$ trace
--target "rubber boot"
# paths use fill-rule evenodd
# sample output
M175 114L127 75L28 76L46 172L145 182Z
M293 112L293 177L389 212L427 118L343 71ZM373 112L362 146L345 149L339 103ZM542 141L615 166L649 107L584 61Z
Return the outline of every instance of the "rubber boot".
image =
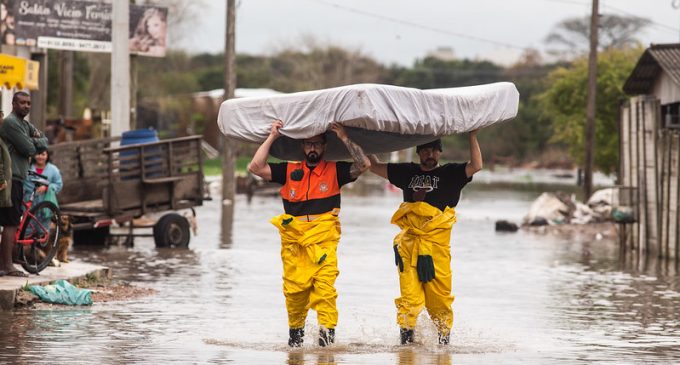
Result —
M414 330L412 329L401 328L400 331L400 341L401 345L405 345L408 344L413 343L414 339Z
M441 345L448 345L450 341L450 333L442 334L444 333L439 333L438 336L438 343Z
M304 334L304 330L303 328L299 328L295 329L291 328L290 330L289 328L289 336L288 345L291 347L301 347L303 343Z
M334 329L327 329L324 327L320 327L319 332L319 346L324 347L334 343L335 336L335 332Z

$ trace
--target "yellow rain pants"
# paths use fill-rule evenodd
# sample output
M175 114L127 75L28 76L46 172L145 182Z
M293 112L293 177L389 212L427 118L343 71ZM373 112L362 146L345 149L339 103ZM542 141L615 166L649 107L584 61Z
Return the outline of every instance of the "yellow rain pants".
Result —
M288 314L289 328L303 328L309 308L316 310L319 324L329 329L335 328L338 318L336 306L337 293L334 284L338 274L336 250L340 237L340 225L338 216L328 213L308 222L299 220L289 214L283 214L272 218L270 222L278 228L282 240L281 253L283 264L283 288Z
M398 268L400 284L401 296L395 300L397 311L397 322L401 328L414 329L419 314L425 306L431 318L440 333L449 333L453 323L453 312L451 306L454 298L451 294L450 239L452 226L456 221L455 209L448 207L443 211L424 202L403 202L393 216L391 222L399 226L402 231L394 238L394 244L398 246L398 251L404 263L404 269L401 273ZM427 283L420 282L416 268L418 255L430 255L433 259L435 270L435 279Z

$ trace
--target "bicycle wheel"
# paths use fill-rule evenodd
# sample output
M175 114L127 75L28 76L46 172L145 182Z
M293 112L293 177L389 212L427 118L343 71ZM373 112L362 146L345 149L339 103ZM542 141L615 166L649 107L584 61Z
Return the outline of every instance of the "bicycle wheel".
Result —
M46 201L42 201L31 208L25 218L19 234L20 257L22 258L22 266L26 271L36 274L43 270L52 260L56 253L59 235L59 210L53 202Z

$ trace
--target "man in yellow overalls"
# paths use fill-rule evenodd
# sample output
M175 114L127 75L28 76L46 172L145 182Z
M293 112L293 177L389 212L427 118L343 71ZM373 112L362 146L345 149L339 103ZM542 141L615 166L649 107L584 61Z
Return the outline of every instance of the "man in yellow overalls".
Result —
M442 148L440 139L416 147L421 163L380 163L374 155L370 155L371 171L388 180L403 191L403 202L393 216L391 222L399 226L401 230L394 240L395 263L398 267L401 297L395 300L397 311L397 322L400 327L400 344L412 343L414 338L414 329L419 314L425 306L438 331L440 344L449 344L453 319L453 312L451 306L454 298L451 294L451 263L450 242L451 230L456 221L455 208L459 200L461 190L482 167L482 156L476 136L477 131L471 131L469 137L471 160L463 164L452 163L439 166Z
M370 167L370 163L362 149L348 138L343 126L333 122L330 128L345 145L354 162L332 162L323 160L326 144L326 135L322 134L303 140L301 144L306 161L298 162L266 163L271 146L280 135L283 122L277 119L272 125L269 136L258 149L248 167L250 172L267 180L283 185L280 191L286 213L272 218L271 223L277 227L281 236L281 253L283 264L283 288L288 313L289 331L289 347L300 347L303 342L305 319L310 308L316 311L320 327L319 334L319 346L326 346L334 342L338 313L336 307L337 294L334 286L338 273L336 252L340 234L340 223L338 217L340 206L340 187L353 181Z

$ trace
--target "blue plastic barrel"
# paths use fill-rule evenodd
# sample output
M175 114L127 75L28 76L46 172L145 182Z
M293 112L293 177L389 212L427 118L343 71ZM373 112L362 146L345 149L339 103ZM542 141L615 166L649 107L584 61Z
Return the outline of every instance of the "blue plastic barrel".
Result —
M150 129L140 129L136 130L127 131L122 133L121 145L126 146L124 145L140 144L158 142L159 140L156 130Z
M122 133L121 146L159 142L157 131L152 129L139 129L124 132ZM138 159L133 159L131 160L126 160L121 162L121 172L134 170L140 168ZM161 165L161 157L158 156L145 157L144 166L147 170ZM135 149L125 150L121 151L120 156L123 157L137 156L140 150L136 148ZM160 151L160 147L154 147L152 148L144 148L144 154ZM157 176L161 175L160 171L153 171L146 174L147 177ZM135 179L135 176L127 176L122 179L127 180Z

